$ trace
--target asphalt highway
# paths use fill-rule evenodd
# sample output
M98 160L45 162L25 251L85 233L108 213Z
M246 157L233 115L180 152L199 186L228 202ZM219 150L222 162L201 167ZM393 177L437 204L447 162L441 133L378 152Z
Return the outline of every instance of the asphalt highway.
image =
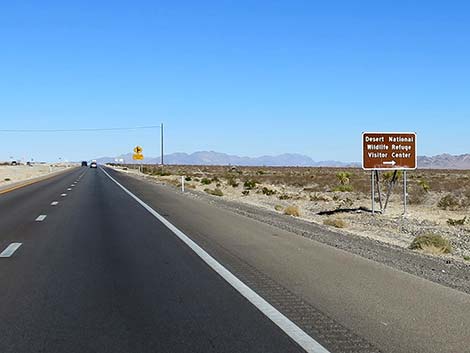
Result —
M13 243L22 245L9 257L0 258L0 352L211 352L304 352L301 348L278 327L213 271L166 227L125 193L99 169L77 168L72 171L36 184L4 194L0 198L0 246L2 251Z
M470 296L284 231L153 184L108 169L76 168L57 176L0 195L0 352L255 352L352 352L417 352L470 352Z

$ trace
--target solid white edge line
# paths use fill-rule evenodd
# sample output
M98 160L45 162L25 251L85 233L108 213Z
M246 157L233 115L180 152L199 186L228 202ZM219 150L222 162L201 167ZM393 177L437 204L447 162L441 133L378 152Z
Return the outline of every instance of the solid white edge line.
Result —
M42 215L38 216L35 220L35 221L40 222L44 221L47 216L48 215Z
M186 235L148 205L124 187L104 170L100 167L101 171L120 187L124 191L136 201L170 230L192 250L208 265L235 289L275 324L308 353L331 353L306 333L299 327L260 296L240 280Z
M23 243L12 243L1 253L0 254L0 258L7 258L12 256L15 252L22 244Z

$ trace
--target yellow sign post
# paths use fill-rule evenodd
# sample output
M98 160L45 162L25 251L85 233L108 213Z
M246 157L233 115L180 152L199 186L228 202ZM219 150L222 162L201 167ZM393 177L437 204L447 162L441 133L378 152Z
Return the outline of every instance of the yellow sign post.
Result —
M133 158L135 160L143 160L144 158L143 154L142 156L143 148L141 146L137 146L132 150L134 151Z

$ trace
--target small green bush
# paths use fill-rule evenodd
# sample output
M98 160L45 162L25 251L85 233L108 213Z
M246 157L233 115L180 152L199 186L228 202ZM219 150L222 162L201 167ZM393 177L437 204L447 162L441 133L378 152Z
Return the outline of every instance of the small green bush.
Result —
M352 175L348 172L340 172L336 174L336 176L339 181L341 185L348 185L350 181L350 176Z
M282 211L283 210L283 206L281 205L275 205L274 207L276 211Z
M212 180L207 178L202 178L200 182L202 183L200 184L206 185L210 185L212 182Z
M461 219L454 219L450 218L447 220L447 224L450 226L455 226L464 225L467 219L467 217L465 217Z
M265 195L270 196L276 194L276 191L268 188L267 187L263 187L262 189L262 193Z
M422 187L421 188L426 192L429 192L430 188L429 184L423 179L422 179L418 181L418 185Z
M283 194L278 197L280 201L281 200L287 200L292 198L291 196L286 194Z
M11 179L7 177L7 178L4 179L4 181L11 181Z
M189 182L193 179L192 178L188 176L189 177L185 177L185 181Z
M242 192L243 197L244 196L248 196L250 192L249 190L245 190L243 191Z
M209 194L216 196L219 196L220 197L224 195L222 191L223 190L221 190L217 188L212 190L213 189L208 189L207 187L204 191Z
M434 234L430 233L431 234L420 235L415 238L410 245L409 248L413 250L423 250L436 249L432 252L448 253L452 253L452 247L449 241L438 234Z
M251 190L255 188L258 183L256 182L258 181L252 180L248 180L244 182L244 188L248 190Z
M453 195L451 194L447 194L440 199L437 205L440 209L447 210L454 210L458 208L459 208L460 204L459 200Z

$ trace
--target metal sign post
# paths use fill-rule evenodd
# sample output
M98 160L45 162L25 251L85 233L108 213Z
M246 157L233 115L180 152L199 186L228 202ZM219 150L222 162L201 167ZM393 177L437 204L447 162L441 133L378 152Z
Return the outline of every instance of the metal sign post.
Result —
M404 189L403 189L404 211L403 216L405 217L407 213L407 175L406 170L404 170L403 177L404 183L403 185Z
M185 177L183 176L181 176L181 190L184 194L185 190Z
M374 187L375 183L375 176L374 171L371 171L371 194L372 206L371 204L372 210L372 214L375 214L375 191Z

